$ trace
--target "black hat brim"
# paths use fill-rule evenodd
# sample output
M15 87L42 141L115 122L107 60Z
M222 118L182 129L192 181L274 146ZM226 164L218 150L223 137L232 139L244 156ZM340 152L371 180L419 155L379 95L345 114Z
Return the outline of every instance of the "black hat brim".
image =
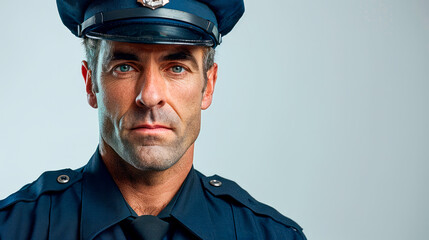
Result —
M196 27L184 26L180 24L174 24L163 22L132 22L126 21L113 22L109 24L105 24L89 30L85 35L90 38L102 39L115 41L151 44L170 44L191 45L210 46L214 46L215 44L214 40L205 33L197 28Z

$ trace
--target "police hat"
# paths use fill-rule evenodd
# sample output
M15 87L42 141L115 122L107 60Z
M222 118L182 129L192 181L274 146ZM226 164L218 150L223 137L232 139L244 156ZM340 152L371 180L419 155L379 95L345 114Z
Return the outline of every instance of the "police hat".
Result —
M221 43L221 37L230 32L244 12L244 0L57 0L58 11L65 26L76 36L117 41L153 44L177 44L210 46L215 47Z

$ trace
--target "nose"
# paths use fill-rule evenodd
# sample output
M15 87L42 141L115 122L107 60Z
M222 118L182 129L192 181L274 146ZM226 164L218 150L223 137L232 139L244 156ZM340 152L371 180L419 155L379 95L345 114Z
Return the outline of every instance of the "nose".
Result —
M144 107L151 108L160 107L165 104L165 96L166 86L164 81L160 73L156 69L152 69L148 68L144 73L141 80L142 82L139 92L138 96L136 98L136 104L140 107Z

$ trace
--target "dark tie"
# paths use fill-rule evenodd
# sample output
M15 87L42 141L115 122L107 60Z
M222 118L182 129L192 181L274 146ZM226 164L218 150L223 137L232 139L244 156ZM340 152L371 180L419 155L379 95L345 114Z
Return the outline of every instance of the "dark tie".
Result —
M143 215L133 220L129 221L126 227L127 234L131 236L133 240L162 240L167 233L169 228L169 223L162 220L156 216L148 215Z

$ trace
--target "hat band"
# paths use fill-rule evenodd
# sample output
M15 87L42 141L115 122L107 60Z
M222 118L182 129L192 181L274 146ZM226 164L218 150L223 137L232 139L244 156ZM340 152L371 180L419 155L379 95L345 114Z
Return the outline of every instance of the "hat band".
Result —
M194 25L204 30L215 39L217 45L221 43L221 35L218 30L215 24L208 20L200 17L193 14L177 10L165 8L161 8L153 10L146 8L131 8L127 9L123 9L107 12L100 12L91 17L86 20L80 25L78 25L78 36L82 37L87 29L104 24L105 22L129 19L134 18L160 18L174 20L183 22Z

